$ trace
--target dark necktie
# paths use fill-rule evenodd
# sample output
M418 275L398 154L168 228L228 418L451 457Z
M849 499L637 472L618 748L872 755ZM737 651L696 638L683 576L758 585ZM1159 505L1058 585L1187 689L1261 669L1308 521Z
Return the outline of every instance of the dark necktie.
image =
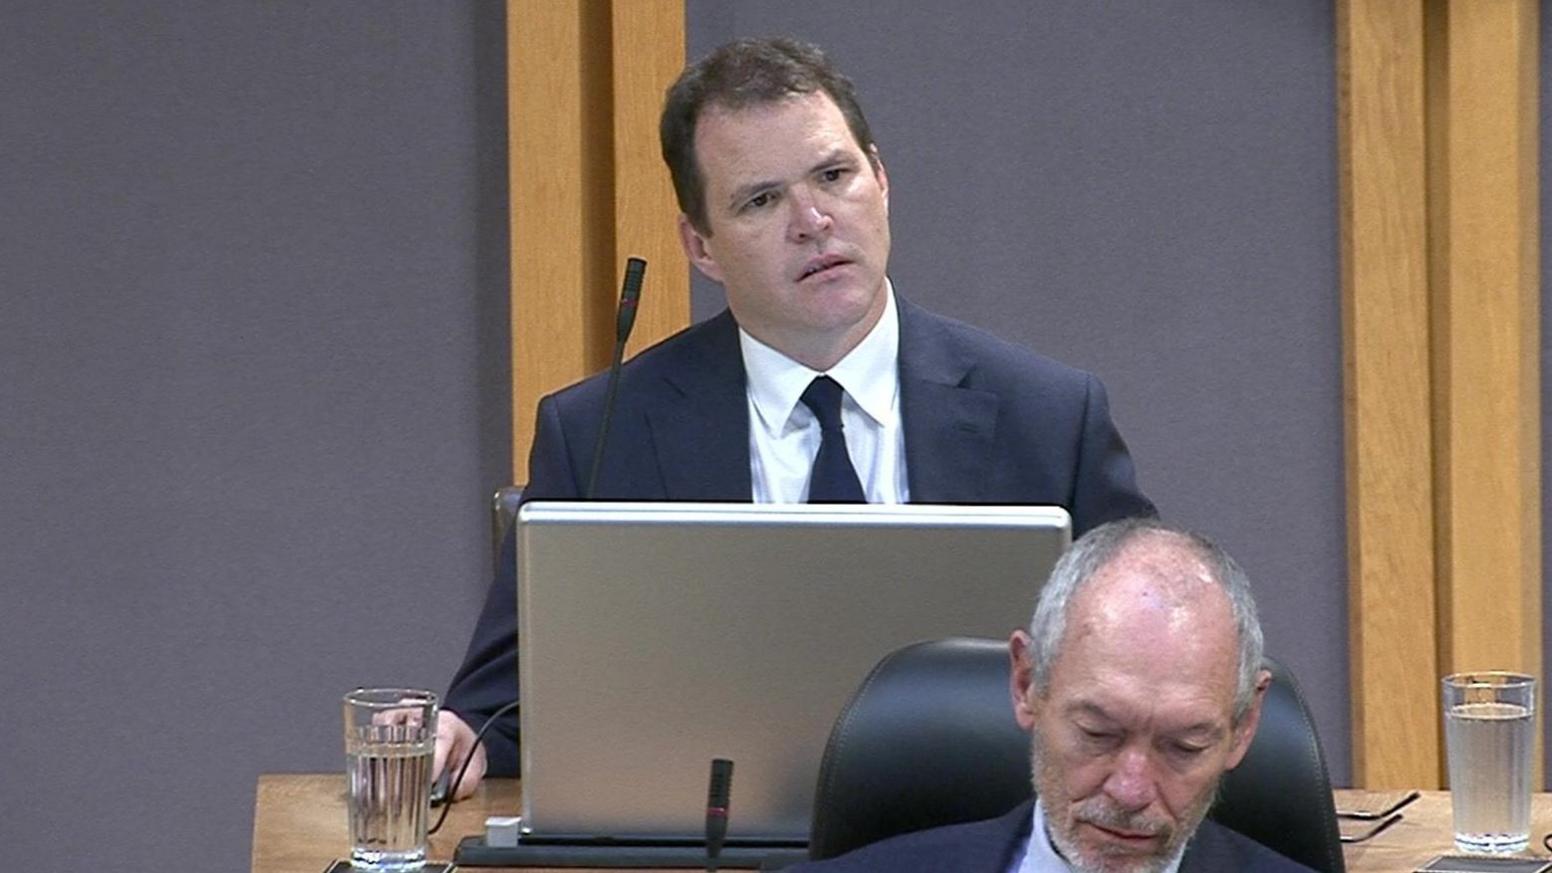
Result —
M862 503L866 501L859 479L848 454L841 416L842 387L828 376L815 377L800 399L815 415L821 427L821 444L811 472L808 503Z

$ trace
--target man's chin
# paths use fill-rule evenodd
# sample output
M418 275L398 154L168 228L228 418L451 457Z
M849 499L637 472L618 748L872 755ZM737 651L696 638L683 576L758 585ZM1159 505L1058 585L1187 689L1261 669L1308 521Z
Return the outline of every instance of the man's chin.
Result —
M1081 847L1075 852L1068 854L1068 859L1075 873L1160 873L1167 865L1169 858L1151 854L1114 853L1098 847Z
M1077 873L1156 873L1163 870L1171 859L1175 846L1163 836L1143 839L1131 839L1110 830L1085 822L1079 822L1070 846L1059 845L1063 840L1057 839L1058 847Z

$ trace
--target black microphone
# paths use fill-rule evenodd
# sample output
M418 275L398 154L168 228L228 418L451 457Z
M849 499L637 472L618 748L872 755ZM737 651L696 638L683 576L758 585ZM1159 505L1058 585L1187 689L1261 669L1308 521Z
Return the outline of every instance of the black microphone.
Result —
M616 337L601 424L595 443L594 453L585 493L587 500L593 497L614 407L625 346L634 325L646 264L645 260L631 256L627 261L616 321Z
M615 353L615 367L619 362L625 345L633 328L646 264L645 260L637 257L631 257L627 260L617 318L617 329Z
M731 780L734 762L728 759L716 758L711 762L706 815L706 830L707 872L714 873L718 868L717 863L728 829Z

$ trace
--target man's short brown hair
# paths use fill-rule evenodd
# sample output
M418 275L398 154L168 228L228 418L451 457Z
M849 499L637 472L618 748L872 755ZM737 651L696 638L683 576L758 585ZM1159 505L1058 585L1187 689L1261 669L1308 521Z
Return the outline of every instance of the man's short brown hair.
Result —
M824 92L836 103L858 145L873 160L874 142L851 83L816 46L785 37L739 40L723 45L702 60L686 68L668 91L660 121L660 138L663 157L670 171L679 205L697 231L709 235L704 181L695 156L695 132L699 116L709 107L737 110L777 102L790 96Z

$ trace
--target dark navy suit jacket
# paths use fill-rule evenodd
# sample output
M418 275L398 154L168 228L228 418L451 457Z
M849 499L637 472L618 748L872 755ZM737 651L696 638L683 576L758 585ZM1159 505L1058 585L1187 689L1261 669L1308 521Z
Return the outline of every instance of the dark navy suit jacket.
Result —
M1013 855L1032 829L1032 799L999 818L920 831L877 842L827 861L802 864L787 868L787 873L871 873L878 870L893 873L1004 873L1013 860ZM1210 820L1205 820L1191 839L1182 858L1180 873L1314 873L1308 868Z
M898 363L909 497L912 503L1061 505L1072 514L1075 536L1107 520L1155 513L1153 506L1137 489L1131 458L1110 417L1105 391L1096 378L950 319L934 315L897 297L900 331ZM746 381L735 320L725 311L642 352L623 368L595 499L749 502L752 498ZM600 374L540 400L524 499L579 499L584 493L602 414L607 379ZM445 704L475 727L517 694L514 540L509 535L464 663L454 677ZM487 738L491 773L511 775L518 771L516 719L499 722Z

